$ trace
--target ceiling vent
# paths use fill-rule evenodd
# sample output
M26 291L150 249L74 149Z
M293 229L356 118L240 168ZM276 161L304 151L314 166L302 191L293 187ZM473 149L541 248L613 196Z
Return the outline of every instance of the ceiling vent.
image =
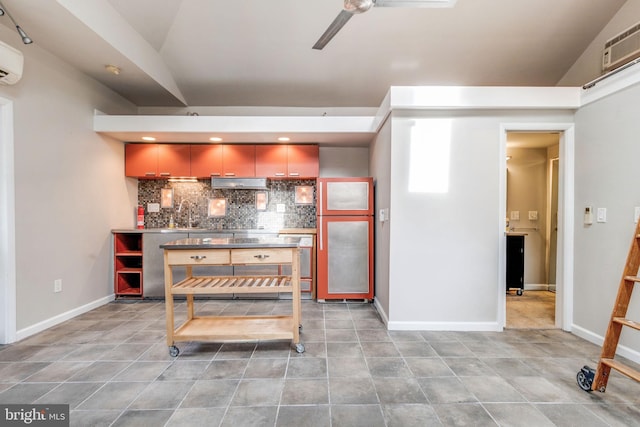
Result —
M639 57L640 57L640 22L610 39L605 44L605 48L603 52L602 63L602 70L606 72L625 64Z
M24 59L22 52L0 41L0 84L9 85L17 83L22 76Z

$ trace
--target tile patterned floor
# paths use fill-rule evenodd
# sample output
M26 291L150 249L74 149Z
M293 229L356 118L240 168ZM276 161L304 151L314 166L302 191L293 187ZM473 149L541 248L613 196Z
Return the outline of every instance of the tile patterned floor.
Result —
M555 304L556 296L555 292L539 290L526 290L522 295L518 295L513 291L506 294L506 328L523 329L553 329L555 326Z
M0 347L0 403L69 403L72 426L399 426L640 426L640 384L614 373L606 393L586 393L577 387L574 376L585 363L595 367L600 348L572 335L558 330L507 330L503 332L388 332L371 304L320 304L308 301L303 303L303 339L307 352L298 355L287 342L229 343L181 343L178 358L170 358L165 341L163 302L113 302L15 344ZM288 313L291 303L284 301L208 301L197 304L199 314L245 314ZM178 303L178 319L185 318L185 303Z

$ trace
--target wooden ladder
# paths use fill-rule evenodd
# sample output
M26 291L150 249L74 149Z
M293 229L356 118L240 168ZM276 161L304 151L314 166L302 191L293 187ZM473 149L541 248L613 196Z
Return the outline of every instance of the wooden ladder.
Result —
M614 359L623 325L640 331L640 323L626 318L628 308L634 286L640 279L638 272L640 265L640 221L638 221L628 254L611 317L605 336L600 359L596 370L584 366L577 376L579 386L587 391L596 390L604 393L612 368L637 381L640 381L640 372Z

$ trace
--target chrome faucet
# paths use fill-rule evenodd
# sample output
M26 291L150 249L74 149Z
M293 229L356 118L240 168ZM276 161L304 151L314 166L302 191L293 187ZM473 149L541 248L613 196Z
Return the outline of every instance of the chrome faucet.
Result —
M182 208L184 203L187 202L188 204L187 212L188 214L188 219L187 228L191 228L192 227L191 208L191 204L188 199L183 198L180 203L178 207L177 212L178 214L181 213Z

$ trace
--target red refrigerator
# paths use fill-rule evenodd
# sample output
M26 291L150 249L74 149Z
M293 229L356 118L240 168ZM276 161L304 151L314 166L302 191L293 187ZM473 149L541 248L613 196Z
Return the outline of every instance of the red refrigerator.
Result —
M317 300L354 299L369 300L373 298L373 177L361 178L318 178L317 183L317 229L318 237L317 288Z

